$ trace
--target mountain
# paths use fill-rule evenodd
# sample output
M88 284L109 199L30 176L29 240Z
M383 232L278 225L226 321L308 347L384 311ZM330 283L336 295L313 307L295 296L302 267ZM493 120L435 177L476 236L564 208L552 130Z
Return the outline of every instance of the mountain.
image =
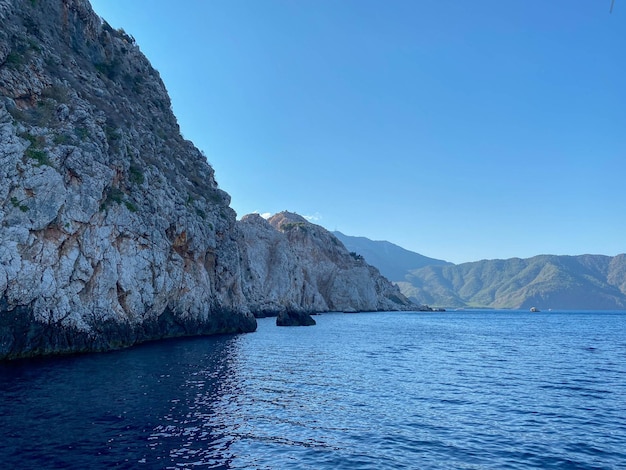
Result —
M244 293L250 302L254 311L261 315L271 315L300 307L310 312L329 311L372 311L417 309L400 292L399 288L383 277L376 268L367 264L363 258L350 254L335 236L320 226L311 223L299 215L288 212L281 212L266 220L257 214L247 215L241 219L239 228L243 235L240 239L242 244L241 251L244 255L244 266L248 281L244 287Z
M613 257L598 255L566 256L542 255L527 259L487 260L456 265L430 266L414 270L406 277L405 281L397 283L405 295L416 302L445 307L477 307L525 309L535 306L541 309L626 309L626 254Z
M362 256L399 287L403 295L417 304L453 308L496 308L527 309L533 306L543 309L626 309L626 254L613 257L598 255L565 256L543 255L527 259L485 260L457 265L417 254L386 241L373 241L367 238L348 236L338 232L333 232L344 244L348 250Z
M427 257L405 249L387 241L374 241L364 237L349 236L337 231L332 232L345 246L350 251L358 254L364 257L367 262L377 267L383 275L392 281L404 281L407 274L412 271L427 266L436 266L451 265L452 263L437 259Z
M298 221L287 227L261 226L260 221L237 221L228 195L218 187L213 170L200 150L181 136L165 86L131 36L113 28L95 14L87 0L0 0L0 359L47 354L107 350L165 337L253 331L256 327L255 313L288 309L306 312L339 308L344 310L410 308L408 301L375 270L335 248L330 234ZM328 251L316 242L323 239ZM281 284L290 275L288 288Z

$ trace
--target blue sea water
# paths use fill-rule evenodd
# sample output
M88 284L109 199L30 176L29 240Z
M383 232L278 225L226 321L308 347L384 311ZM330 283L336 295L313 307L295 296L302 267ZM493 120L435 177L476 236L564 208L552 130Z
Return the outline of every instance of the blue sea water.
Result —
M257 333L166 341L109 353L13 362L0 365L0 458L3 468L85 468L362 469L626 469L626 312L561 312L469 311L438 313L323 314L314 327L279 328L272 319L260 319Z

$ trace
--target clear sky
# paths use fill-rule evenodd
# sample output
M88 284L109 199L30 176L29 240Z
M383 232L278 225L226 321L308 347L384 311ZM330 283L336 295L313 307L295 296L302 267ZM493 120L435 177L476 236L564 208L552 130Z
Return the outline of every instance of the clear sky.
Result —
M526 257L542 254L618 254L626 251L626 0L616 0L612 14L607 0L92 0L93 9L113 26L131 33L166 83L183 135L205 152L221 188L229 192L236 213L294 211L331 230L395 243L422 254L458 263L483 259Z

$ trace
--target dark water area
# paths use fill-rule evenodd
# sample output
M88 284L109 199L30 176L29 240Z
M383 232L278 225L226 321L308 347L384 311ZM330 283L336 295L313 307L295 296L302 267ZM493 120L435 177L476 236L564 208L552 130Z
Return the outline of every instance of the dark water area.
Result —
M626 469L626 312L560 312L468 311L439 313L326 314L316 317L316 327L276 328L273 319L260 319L257 333L159 342L111 353L0 363L0 461L5 469L85 468L360 469L414 468L419 469Z

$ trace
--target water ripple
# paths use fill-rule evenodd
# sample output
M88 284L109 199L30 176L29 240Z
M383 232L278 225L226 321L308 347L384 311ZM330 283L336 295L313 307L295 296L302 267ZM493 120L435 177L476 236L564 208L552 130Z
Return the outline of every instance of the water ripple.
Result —
M622 341L626 326L626 314L556 313L540 317L519 312L476 312L427 314L388 313L351 315L339 314L321 315L313 328L276 328L272 319L260 320L257 334L162 342L108 354L18 362L0 366L0 424L4 431L0 457L7 468L87 468L345 469L416 468L443 469L626 469L626 344Z

